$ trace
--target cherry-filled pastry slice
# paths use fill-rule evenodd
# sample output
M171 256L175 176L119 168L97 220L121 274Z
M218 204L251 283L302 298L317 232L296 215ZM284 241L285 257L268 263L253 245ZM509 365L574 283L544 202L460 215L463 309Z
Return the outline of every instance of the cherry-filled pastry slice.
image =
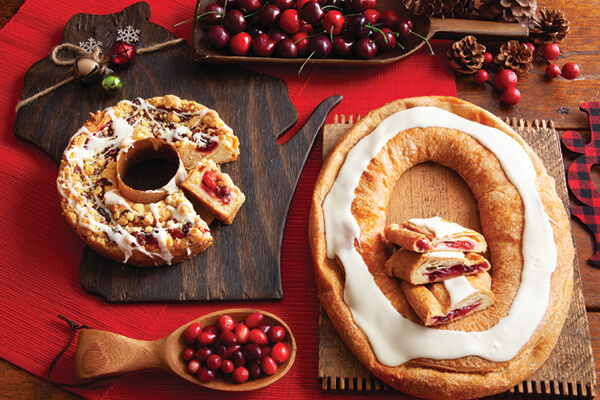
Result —
M455 223L447 221L439 217L434 217L425 219L412 219L399 225L397 224L392 224L385 229L385 236L388 240L405 249L416 252L443 251L476 252L485 252L487 248L485 238L479 233Z
M457 277L452 279L427 285L413 285L406 281L402 281L401 287L406 298L413 309L426 326L435 326L448 323L465 317L487 308L493 304L495 299L494 295L490 289L491 279L487 272L474 275Z
M403 249L399 249L385 262L385 271L387 275L402 279L414 285L421 285L441 281L463 275L469 275L476 274L487 271L491 268L488 260L482 256L476 253L467 253L443 251L437 251L426 253L416 253Z

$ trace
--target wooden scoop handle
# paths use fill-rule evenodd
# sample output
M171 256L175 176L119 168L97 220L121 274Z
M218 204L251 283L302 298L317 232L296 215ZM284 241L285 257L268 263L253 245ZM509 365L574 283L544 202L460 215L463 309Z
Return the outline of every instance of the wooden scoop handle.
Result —
M110 332L91 329L87 329L80 332L75 358L75 379L79 382L88 382L98 378L123 375L127 373L150 368L157 368L168 369L168 365L164 359L163 352L163 340L153 341L136 340Z
M444 34L459 34L463 36L469 34L476 36L484 36L488 38L523 38L528 37L529 33L528 27L517 23L511 23L475 20L453 19L432 18L431 23L430 32L440 37Z

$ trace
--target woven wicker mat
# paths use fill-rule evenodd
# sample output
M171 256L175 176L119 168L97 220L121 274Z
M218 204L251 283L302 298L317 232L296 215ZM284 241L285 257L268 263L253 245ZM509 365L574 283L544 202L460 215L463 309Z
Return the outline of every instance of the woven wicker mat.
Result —
M509 391L491 398L521 398L525 399L540 398L593 398L596 377L589 330L581 288L581 280L576 256L574 263L574 290L572 304L564 327L555 349L543 367L526 380ZM319 325L319 378L325 391L362 391L387 392L398 396L399 392L383 383L364 368L347 348L335 330L325 311L321 307ZM568 210L568 196L559 141L552 122L542 121L528 121L512 119L507 121L532 147L544 162L549 174L555 178L557 191ZM335 116L334 123L324 126L323 157L325 158L339 138L352 126L353 117ZM427 174L437 167L444 168L439 166L429 166L419 173Z

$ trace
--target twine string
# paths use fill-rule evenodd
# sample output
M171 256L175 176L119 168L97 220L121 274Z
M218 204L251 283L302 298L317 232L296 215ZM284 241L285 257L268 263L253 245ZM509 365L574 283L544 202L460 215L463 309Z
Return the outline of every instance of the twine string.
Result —
M108 57L104 55L101 47L97 46L90 52L86 51L84 48L70 43L64 43L55 47L51 54L51 60L58 66L72 66L80 57L89 57L102 66L108 64ZM22 107L50 93L75 79L73 76L67 78L47 88L42 90L27 98L20 101L16 107L16 112ZM185 39L173 39L168 41L160 43L136 50L137 55L157 51L180 43L185 41Z

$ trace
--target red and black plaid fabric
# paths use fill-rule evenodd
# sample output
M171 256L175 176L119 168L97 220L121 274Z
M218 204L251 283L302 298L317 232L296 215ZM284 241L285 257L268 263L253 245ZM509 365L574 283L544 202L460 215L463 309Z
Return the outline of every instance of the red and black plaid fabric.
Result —
M585 102L579 108L588 114L589 119L591 139L589 143L584 144L579 133L574 131L566 131L562 137L562 144L570 150L581 155L570 165L567 175L567 183L574 196L586 206L571 206L571 213L590 229L594 233L596 245L596 252L588 261L595 266L600 266L600 242L599 238L600 228L600 194L594 185L591 174L592 165L600 165L600 102Z

